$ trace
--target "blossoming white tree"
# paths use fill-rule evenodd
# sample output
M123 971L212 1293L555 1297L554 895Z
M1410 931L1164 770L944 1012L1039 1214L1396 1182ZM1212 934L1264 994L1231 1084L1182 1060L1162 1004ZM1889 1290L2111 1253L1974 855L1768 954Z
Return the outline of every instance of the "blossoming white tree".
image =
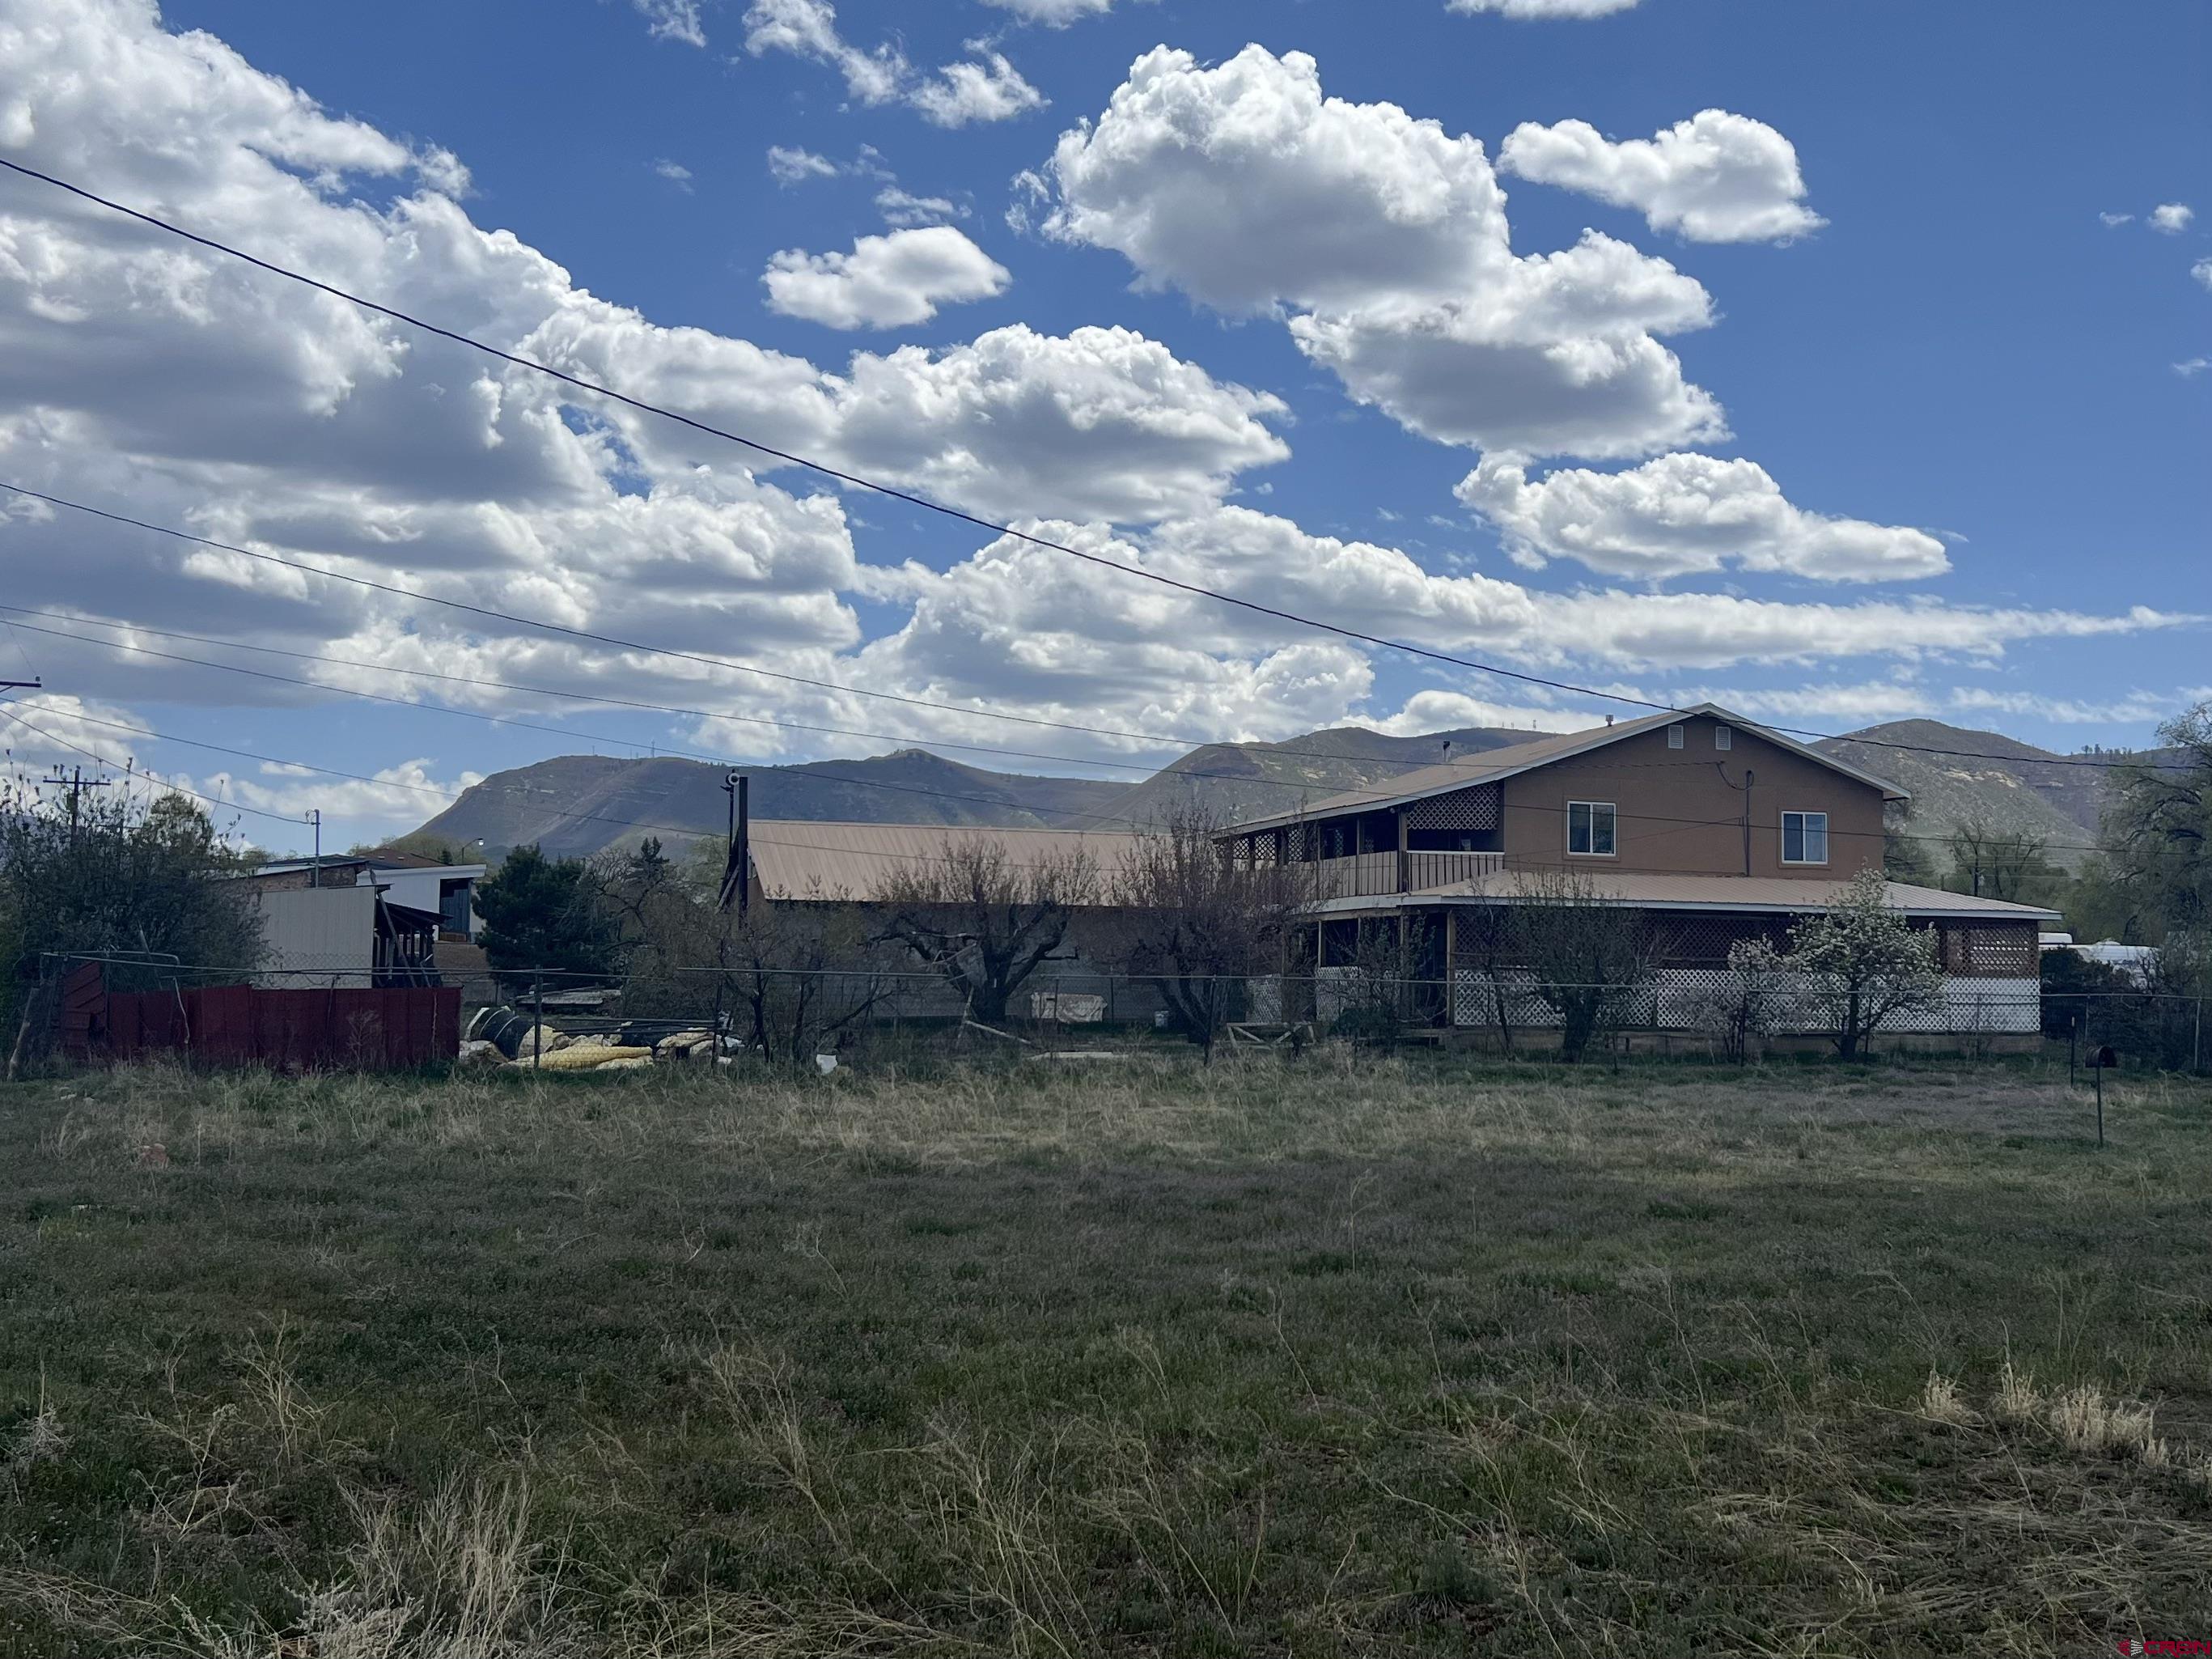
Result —
M1945 982L1936 957L1935 934L1911 927L1905 915L1886 904L1886 883L1880 868L1861 870L1824 914L1805 917L1793 927L1786 966L1801 978L1808 1006L1824 1013L1841 1058L1858 1058L1869 1040L1885 1024L1899 1016L1942 1006Z

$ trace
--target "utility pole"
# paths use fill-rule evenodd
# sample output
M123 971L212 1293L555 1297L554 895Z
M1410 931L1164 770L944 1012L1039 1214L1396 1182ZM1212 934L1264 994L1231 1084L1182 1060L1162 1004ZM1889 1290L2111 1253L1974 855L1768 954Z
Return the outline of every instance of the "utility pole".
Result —
M319 888L319 881L322 815L320 808L308 810L304 815L305 818L313 824L314 830L313 861L311 875L311 886Z
M61 777L57 765L56 775L43 780L45 783L67 789L69 793L70 841L74 846L78 834L80 796L84 790L113 787L112 781L103 779L87 781L82 778L81 766L72 768L72 775L67 778Z
M734 900L741 920L749 913L750 873L749 837L749 776L732 770L721 787L728 797L728 850L720 898L720 908L726 913Z
M27 681L19 681L5 679L0 679L0 690L42 690L42 681L36 678Z

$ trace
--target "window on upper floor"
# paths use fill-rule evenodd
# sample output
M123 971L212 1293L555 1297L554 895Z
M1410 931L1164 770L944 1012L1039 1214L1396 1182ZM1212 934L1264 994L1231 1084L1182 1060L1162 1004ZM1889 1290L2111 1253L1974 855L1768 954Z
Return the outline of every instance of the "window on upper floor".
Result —
M1726 726L1717 726L1714 732L1714 745L1717 750L1727 751L1732 750L1732 728Z
M1782 862L1785 864L1824 865L1828 862L1828 816L1826 812L1784 811L1782 815Z
M1667 727L1667 744L1669 750L1680 750L1685 746L1685 726L1676 723Z
M1612 803L1569 802L1567 810L1569 854L1585 856L1614 856L1616 852L1616 808Z

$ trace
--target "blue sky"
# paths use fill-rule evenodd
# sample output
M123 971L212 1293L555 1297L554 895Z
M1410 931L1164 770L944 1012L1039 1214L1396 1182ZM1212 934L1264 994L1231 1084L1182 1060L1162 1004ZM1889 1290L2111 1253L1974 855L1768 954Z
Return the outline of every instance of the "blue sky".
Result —
M1126 561L1436 647L1649 697L1717 695L1786 725L1833 731L1917 713L2065 748L2131 743L2207 688L2212 404L2212 21L2199 3L1989 8L1646 0L1583 18L1397 5L1091 3L1060 27L1025 4L385 4L375 9L4 0L0 31L0 153L187 219L303 269L992 518L1036 521ZM1583 725L1605 708L1220 615L926 514L574 405L211 260L89 217L16 179L1 183L0 457L15 481L305 562L854 688L837 694L578 647L0 506L0 566L38 627L166 629L291 651L876 732L1157 764L1172 748L1019 727L993 711L1162 735L1277 737L1350 718L1406 732L1465 722ZM769 760L878 751L891 744L475 690L468 704L576 737L356 702L23 633L0 650L46 676L46 730L273 812L323 805L338 840L406 828L471 775L605 739ZM428 683L137 636L137 643L412 697ZM358 787L130 734L131 725L370 775ZM1261 154L1237 148L1254 121L1281 123ZM70 757L17 729L19 757ZM933 714L866 690L975 710Z

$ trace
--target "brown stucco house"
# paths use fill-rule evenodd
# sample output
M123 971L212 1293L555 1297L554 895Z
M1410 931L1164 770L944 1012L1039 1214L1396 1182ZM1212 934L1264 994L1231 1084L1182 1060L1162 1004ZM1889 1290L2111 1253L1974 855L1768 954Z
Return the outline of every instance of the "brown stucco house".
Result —
M1498 978L1512 973L1491 946L1499 908L1528 901L1532 877L1577 872L1604 902L1638 913L1656 969L1640 1024L1660 1032L1688 1024L1691 1006L1738 939L1763 935L1782 944L1796 919L1826 909L1839 885L1883 860L1885 808L1907 799L1897 787L1710 703L1470 755L1273 817L1240 823L1223 838L1240 860L1311 871L1310 959L1320 976L1350 969L1377 927L1403 931L1414 977L1436 987L1439 1023L1476 1027L1493 1018ZM2038 930L2056 916L2040 908L1891 882L1887 902L1936 936L1948 987L1945 1006L1901 1017L1893 1030L1929 1035L2027 1036L2040 1030ZM1516 998L1528 1024L1543 1024L1541 1010Z

